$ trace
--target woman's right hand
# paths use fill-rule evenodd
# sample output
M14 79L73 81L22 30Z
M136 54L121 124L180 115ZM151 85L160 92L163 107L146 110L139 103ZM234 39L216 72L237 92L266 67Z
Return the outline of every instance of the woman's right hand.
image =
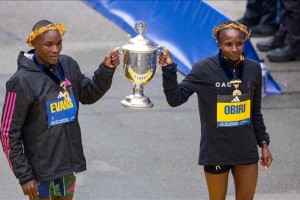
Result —
M36 181L34 180L32 180L26 183L21 186L23 191L24 195L28 195L30 199L38 199L39 194L38 191L38 185Z
M117 49L114 49L114 50L108 53L105 57L103 61L103 64L110 68L116 68L119 64L120 62L119 57L119 53Z
M162 50L161 54L160 54L158 63L163 67L173 63L173 60L168 50L165 48L166 49Z

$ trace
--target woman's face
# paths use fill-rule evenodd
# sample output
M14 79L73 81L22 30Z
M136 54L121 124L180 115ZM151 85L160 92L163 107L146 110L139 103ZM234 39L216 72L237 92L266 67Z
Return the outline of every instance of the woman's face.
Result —
M37 60L42 64L43 64L48 67L49 65L53 65L57 63L59 55L62 49L62 38L60 32L57 30L49 30L37 36L32 43L32 45L35 49Z
M244 35L240 30L233 28L228 28L230 29L225 29L220 31L219 36L218 44L223 54L223 56L230 60L234 62L239 61L240 57L242 54L244 47L244 40L245 36Z

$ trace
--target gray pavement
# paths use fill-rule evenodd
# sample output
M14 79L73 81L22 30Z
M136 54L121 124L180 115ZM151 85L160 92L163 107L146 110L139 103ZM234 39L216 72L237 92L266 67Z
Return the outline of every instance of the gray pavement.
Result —
M84 199L92 200L105 199L180 199L184 200L209 199L202 167L197 165L200 135L200 129L196 95L192 96L187 103L177 108L170 108L166 103L161 84L162 80L160 68L151 82L144 87L145 94L149 96L156 106L148 110L130 110L121 106L119 102L127 95L131 93L131 85L116 72L111 89L100 101L92 105L80 106L80 119L83 140L88 170L78 174L78 182L75 195L75 199L79 200ZM34 23L41 19L65 23L67 32L63 39L63 53L71 56L77 60L83 72L88 76L92 76L93 72L101 61L106 53L115 47L127 43L128 37L125 32L81 1L0 1L0 43L1 47L0 56L1 61L0 72L0 105L2 109L5 92L5 83L16 70L16 60L20 50L25 51L29 49L24 43ZM260 171L255 200L293 200L300 199L300 132L300 89L299 85L300 77L300 62L272 63L267 60L264 53L259 53L266 63L274 78L283 88L283 93L279 95L269 95L262 100L262 108L266 125L271 137L271 149L274 159L272 166L264 172ZM0 153L0 189L0 200L28 199L22 195L21 189L8 164L4 153ZM246 1L207 1L233 19L240 17L244 12ZM229 182L228 195L229 200L234 199L234 190L232 177ZM251 38L253 44L267 38ZM184 77L179 74L179 80Z

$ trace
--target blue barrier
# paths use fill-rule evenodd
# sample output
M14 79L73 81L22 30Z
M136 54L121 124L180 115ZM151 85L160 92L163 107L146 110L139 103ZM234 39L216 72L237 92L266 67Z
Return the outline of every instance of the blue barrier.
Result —
M219 12L204 1L172 1L146 0L142 1L112 0L85 0L83 1L102 14L121 28L133 36L137 36L134 30L134 23L139 20L145 20L148 25L148 29L143 35L155 43L166 46L171 52L175 62L178 63L178 70L185 75L189 73L194 63L218 53L218 46L211 36L213 27L230 19ZM279 86L274 80L267 70L265 81L266 86L263 92L270 94L278 94L282 91ZM250 41L245 42L244 54L248 58L261 62Z

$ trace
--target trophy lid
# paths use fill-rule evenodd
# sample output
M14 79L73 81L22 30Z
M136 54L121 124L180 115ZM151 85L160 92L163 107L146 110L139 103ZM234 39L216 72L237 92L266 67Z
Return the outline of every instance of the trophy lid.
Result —
M138 34L137 36L129 40L129 43L122 46L123 49L131 51L142 52L152 52L157 50L159 48L156 46L154 46L152 42L141 34L147 29L147 23L144 21L137 21L134 28L135 30Z

